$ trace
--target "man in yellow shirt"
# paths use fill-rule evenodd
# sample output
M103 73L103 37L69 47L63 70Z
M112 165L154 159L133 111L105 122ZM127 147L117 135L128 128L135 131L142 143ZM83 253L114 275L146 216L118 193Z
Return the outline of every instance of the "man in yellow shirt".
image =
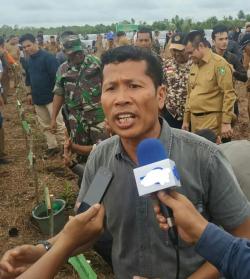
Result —
M186 50L190 55L193 61L193 65L191 67L188 85L188 92L182 129L189 130L191 125L191 131L194 132L201 129L208 128L212 130L226 140L230 139L233 133L232 126L232 122L235 117L233 109L236 98L235 90L233 85L232 70L230 66L224 58L212 52L208 47L207 41L201 32L195 31L189 33L186 40L187 41Z

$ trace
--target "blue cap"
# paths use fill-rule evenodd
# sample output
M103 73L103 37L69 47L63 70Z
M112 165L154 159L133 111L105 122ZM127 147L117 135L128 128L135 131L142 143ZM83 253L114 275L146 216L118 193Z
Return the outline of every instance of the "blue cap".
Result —
M112 32L107 33L107 37L106 35L107 40L113 40L114 38L114 33Z

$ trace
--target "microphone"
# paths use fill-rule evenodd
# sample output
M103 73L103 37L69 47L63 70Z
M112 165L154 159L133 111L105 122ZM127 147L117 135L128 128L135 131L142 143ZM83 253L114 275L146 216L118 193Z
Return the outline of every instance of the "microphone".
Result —
M137 148L137 156L138 162L140 167L133 169L134 173L138 190L139 196L145 195L165 189L181 186L180 181L180 177L176 168L174 161L170 160L166 151L163 145L160 140L152 138L141 141ZM166 219L169 227L168 234L170 239L175 246L179 245L178 244L178 236L176 227L174 223L172 209L160 203L162 213Z

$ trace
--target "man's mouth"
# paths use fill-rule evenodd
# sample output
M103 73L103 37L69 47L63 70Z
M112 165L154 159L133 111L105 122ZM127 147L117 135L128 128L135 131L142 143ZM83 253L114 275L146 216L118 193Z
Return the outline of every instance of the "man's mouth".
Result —
M118 125L119 126L122 128L127 128L133 124L134 123L135 115L131 113L119 113L121 114L117 114L116 117Z

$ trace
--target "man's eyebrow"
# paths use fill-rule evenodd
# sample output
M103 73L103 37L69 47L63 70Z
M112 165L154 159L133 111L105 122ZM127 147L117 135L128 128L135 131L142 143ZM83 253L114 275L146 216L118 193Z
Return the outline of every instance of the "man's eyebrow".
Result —
M144 82L142 80L131 78L127 78L129 79L123 79L123 81L127 82L125 83L136 82ZM119 82L112 80L108 81L107 81L102 84L116 84Z

